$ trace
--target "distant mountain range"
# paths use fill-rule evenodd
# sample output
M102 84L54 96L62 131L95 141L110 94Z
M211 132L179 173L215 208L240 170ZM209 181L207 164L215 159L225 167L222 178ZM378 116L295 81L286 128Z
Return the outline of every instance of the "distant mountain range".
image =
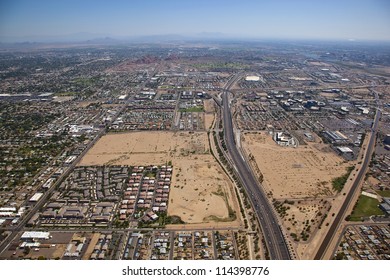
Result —
M114 36L107 34L99 34L83 32L71 34L54 36L32 36L18 37L6 36L0 37L0 43L34 44L39 43L80 43L103 44L116 44L132 42L159 42L174 41L187 40L210 39L222 39L233 38L233 36L229 36L225 34L217 32L205 32L189 35L170 34L158 35L130 36Z
M164 43L207 42L218 42L222 43L239 42L281 42L286 43L318 42L330 44L337 43L352 45L350 44L385 44L387 47L390 43L389 41L385 42L357 40L322 40L316 39L312 40L308 39L287 39L265 38L260 38L230 35L218 32L206 32L182 35L178 34L173 34L134 36L112 36L108 34L99 34L93 33L82 32L73 34L54 36L38 36L12 37L0 36L0 49L14 49L33 48L48 47L77 46L100 45L108 45L106 46L133 44Z

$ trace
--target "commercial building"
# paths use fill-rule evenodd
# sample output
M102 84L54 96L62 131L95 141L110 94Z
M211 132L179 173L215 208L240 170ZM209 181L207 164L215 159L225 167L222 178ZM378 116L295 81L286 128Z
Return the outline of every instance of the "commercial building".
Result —
M43 193L39 192L35 193L30 199L29 202L33 202L34 203L38 201L43 195Z
M323 134L327 140L328 139L331 143L345 143L348 141L348 137L347 137L339 131L324 131Z
M345 154L346 153L353 153L353 150L348 147L337 147L337 150L340 151L340 152Z
M296 143L295 139L291 136L283 132L276 132L273 138L276 143L281 146L295 146L296 144Z
M31 231L30 231L27 231L23 233L20 239L23 240L37 240L44 239L46 240L50 238L50 232Z

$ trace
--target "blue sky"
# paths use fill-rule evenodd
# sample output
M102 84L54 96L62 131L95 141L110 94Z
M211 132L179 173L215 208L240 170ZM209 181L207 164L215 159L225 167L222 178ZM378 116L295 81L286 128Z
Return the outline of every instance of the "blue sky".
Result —
M30 37L59 36L76 33L85 32L108 36L132 36L174 34L189 35L205 32L219 32L232 36L261 38L326 39L341 39L390 40L390 1L386 0L255 0L226 1L218 0L180 0L159 0L105 0L0 0L0 41L6 37L15 37L26 38Z

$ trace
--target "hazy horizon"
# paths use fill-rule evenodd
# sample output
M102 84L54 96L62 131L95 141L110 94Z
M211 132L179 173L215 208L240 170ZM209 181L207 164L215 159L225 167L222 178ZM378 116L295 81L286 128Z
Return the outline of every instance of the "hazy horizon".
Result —
M272 39L348 40L390 41L390 1L380 0L309 1L305 0L293 1L280 0L274 1L192 1L159 1L155 0L143 1L74 1L56 1L40 0L36 1L18 0L12 1L6 0L0 2L0 42L73 40L77 41L108 37L119 39L144 36L164 36L168 34L188 37Z

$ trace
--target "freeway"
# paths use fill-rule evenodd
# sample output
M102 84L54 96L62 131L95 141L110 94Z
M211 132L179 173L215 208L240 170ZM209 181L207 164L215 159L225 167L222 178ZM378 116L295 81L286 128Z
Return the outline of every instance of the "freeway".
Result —
M254 210L259 221L266 245L271 259L290 259L290 254L281 229L277 221L277 219L267 198L262 188L255 177L246 161L244 159L236 146L233 128L232 116L229 104L228 91L233 84L240 78L240 75L236 75L229 80L224 89L222 96L223 122L225 143L229 154L233 163L233 167L237 172L252 204Z
M370 162L373 151L375 147L376 135L381 114L381 112L378 107L375 117L371 130L371 135L368 146L366 152L364 156L364 160L362 165L358 172L358 174L355 179L349 192L346 196L344 201L336 217L330 227L328 231L315 256L315 259L318 260L322 259L327 249L343 218L352 198L357 190L359 189L360 184L366 173L366 170ZM376 93L376 98L378 101L378 97Z

